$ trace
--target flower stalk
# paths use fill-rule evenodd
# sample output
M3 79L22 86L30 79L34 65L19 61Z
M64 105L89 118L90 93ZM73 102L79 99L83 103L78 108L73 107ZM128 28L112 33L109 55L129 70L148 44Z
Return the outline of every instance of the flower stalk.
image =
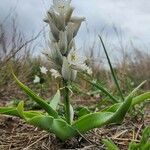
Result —
M64 90L64 96L63 94L64 98L65 109L64 107L65 111L65 117L68 124L71 124L71 117L70 104L69 94L68 83L67 81L63 80Z
M75 81L76 77L77 77L77 73L79 70L83 70L87 72L87 73L91 73L93 71L85 64L86 58L80 54L77 53L77 50L75 44L75 38L77 34L82 23L85 19L84 17L80 17L72 16L73 15L74 7L71 6L71 0L53 0L53 4L50 9L47 13L47 18L46 16L45 22L49 24L50 30L50 46L49 44L50 49L45 53L48 58L52 63L52 68L50 71L55 78L60 78L61 80L60 81L63 85L64 90L63 91L62 95L64 99L65 118L68 124L71 124L72 118L71 108L69 96L69 88L68 90L69 83Z

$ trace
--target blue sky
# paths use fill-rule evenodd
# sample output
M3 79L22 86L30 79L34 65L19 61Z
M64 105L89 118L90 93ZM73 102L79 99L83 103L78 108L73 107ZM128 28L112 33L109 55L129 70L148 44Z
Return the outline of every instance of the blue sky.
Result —
M140 46L144 45L148 46L150 43L150 1L146 0L72 0L72 5L76 8L74 14L77 15L86 17L86 22L82 26L78 35L77 40L79 47L82 47L85 43L85 46L90 43L92 45L93 41L97 38L98 33L101 33L103 27L107 36L108 42L113 43L117 43L117 39L116 34L113 29L113 26L115 26L123 36L125 42L132 40L135 45L140 45ZM26 36L30 36L34 33L36 33L41 30L44 24L42 21L45 15L46 11L50 6L52 0L0 0L0 20L1 22L8 13L10 9L16 7L16 11L18 24L21 30L25 32Z

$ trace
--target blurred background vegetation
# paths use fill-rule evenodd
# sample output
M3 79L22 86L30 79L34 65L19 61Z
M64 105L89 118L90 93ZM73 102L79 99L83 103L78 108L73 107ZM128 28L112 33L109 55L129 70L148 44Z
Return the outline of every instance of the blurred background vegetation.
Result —
M54 79L52 79L49 72L47 76L41 75L40 71L40 67L43 66L50 70L50 63L42 54L34 55L39 39L41 39L47 43L46 38L45 30L44 28L36 35L26 38L23 32L19 30L16 19L10 15L13 12L10 12L4 21L0 23L0 99L4 104L10 101L17 99L27 99L27 97L23 94L15 83L11 74L10 67L11 65L13 69L18 78L24 83L29 86L35 91L46 98L51 97L56 91L56 84ZM125 44L122 37L123 36L119 34L118 30L114 27L115 32L119 42L119 45L110 48L108 43L106 41L106 46L108 50L113 63L113 67L114 67L120 82L122 89L125 95L126 94L143 81L147 79L147 83L141 89L145 91L150 89L150 68L149 70L150 62L150 55L147 51L143 51L131 43ZM113 79L106 63L106 59L103 54L103 50L101 45L96 43L98 36L90 47L83 46L82 52L89 58L89 64L92 68L94 77L101 81L104 85L117 94L117 90L113 82ZM89 100L91 95L97 97L98 99L102 96L90 86L84 81L77 81L80 79L77 79L76 83L80 83L80 92L75 86L73 90L80 93L83 96L82 99ZM33 82L35 75L39 76L43 79L43 83L35 84ZM5 25L7 21L11 22L11 30L8 31ZM119 58L115 55L115 51L119 51ZM48 45L44 46L41 48L42 50ZM104 43L108 38L104 38ZM113 58L111 56L113 52Z

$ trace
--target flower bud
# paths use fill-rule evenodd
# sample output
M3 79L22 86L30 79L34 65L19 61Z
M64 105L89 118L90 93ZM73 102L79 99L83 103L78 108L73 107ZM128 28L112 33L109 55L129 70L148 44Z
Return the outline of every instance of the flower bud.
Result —
M70 21L73 23L73 36L74 38L77 34L81 25L81 23L86 19L82 17L72 17Z
M58 42L59 48L60 50L63 55L66 53L68 45L67 39L67 35L66 31L63 32L62 30L59 35L59 44Z
M71 68L65 56L63 59L62 71L62 75L65 80L70 81L74 81L76 79L77 71L72 69Z

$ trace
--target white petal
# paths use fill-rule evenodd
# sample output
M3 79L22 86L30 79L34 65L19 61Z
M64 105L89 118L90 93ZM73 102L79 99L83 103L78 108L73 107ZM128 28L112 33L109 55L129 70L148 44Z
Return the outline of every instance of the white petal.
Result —
M55 69L51 69L50 71L53 77L54 76L56 78L61 77L60 73L56 70Z
M71 50L69 54L68 55L67 59L68 59L69 64L77 66L80 65L84 64L84 63L86 59L87 58L78 53L74 50Z
M47 74L47 70L48 71L46 67L43 66L41 67L40 68L41 73L46 74Z
M35 74L35 79L32 81L35 83L40 83L40 78L36 75Z
M63 14L68 10L70 6L71 0L53 0L53 2L54 6L53 6L55 11L57 11L59 13L63 13Z

